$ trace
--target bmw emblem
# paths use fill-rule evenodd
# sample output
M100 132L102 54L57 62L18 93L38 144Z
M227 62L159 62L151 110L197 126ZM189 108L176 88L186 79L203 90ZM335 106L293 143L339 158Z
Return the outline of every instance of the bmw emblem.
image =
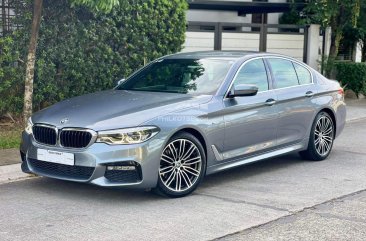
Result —
M68 118L65 118L61 120L60 123L63 124L67 123L69 120Z

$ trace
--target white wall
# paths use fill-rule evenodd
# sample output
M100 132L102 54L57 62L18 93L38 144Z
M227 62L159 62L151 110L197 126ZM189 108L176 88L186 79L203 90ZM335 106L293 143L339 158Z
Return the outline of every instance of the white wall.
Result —
M320 25L316 25L314 24L310 26L308 30L309 34L308 35L308 39L307 58L307 64L313 68L317 70L319 69L319 61L321 57L321 49L322 43L321 45L319 35L320 29Z
M297 59L301 61L303 60L304 44L304 35L290 34L268 34L267 37L267 52L287 55Z
M304 36L295 34L267 34L267 52L277 53L287 55L295 58L301 61L303 60L303 56ZM236 50L259 51L259 40L260 36L259 33L238 33L222 32L222 50ZM214 50L214 33L208 32L187 32L183 52L194 51Z
M354 58L355 62L362 62L362 43L360 42L358 42L355 48L354 54Z
M255 51L259 51L259 39L260 35L257 33L230 33L224 32L222 35L222 50L240 50Z
M182 52L202 51L209 50L213 50L214 48L214 33L212 32L186 32L186 36L184 45Z

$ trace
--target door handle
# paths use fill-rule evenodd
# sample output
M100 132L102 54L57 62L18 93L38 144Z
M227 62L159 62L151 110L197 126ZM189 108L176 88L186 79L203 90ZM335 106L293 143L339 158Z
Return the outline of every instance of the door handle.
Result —
M314 95L315 94L311 91L309 91L305 93L305 96L308 97L313 97Z
M270 106L274 105L276 102L274 99L271 98L269 99L265 102L265 105Z

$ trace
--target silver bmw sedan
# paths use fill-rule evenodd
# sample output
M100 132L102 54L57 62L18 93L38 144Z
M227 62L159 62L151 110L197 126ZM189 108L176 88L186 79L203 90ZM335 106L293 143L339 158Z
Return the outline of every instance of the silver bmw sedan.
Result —
M210 51L174 54L157 59L120 82L114 89L68 99L36 113L30 118L23 134L21 147L22 171L48 177L109 187L130 187L150 189L169 197L182 197L194 191L206 175L230 168L292 152L299 152L302 157L314 161L325 160L330 153L335 139L344 128L346 112L343 90L338 82L326 78L305 64L295 59L281 55L252 52L228 52Z

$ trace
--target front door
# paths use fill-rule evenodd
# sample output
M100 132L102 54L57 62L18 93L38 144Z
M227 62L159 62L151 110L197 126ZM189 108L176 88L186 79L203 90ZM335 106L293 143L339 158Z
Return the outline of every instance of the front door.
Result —
M269 73L264 63L263 59L259 58L244 63L235 76L233 82L233 86L241 84L251 84L256 85L259 89L257 95L231 98L224 98L225 117L225 127L224 152L222 156L224 160L233 160L243 158L271 149L276 146L276 131L278 115L276 109L276 97L274 91L270 89L268 78Z

